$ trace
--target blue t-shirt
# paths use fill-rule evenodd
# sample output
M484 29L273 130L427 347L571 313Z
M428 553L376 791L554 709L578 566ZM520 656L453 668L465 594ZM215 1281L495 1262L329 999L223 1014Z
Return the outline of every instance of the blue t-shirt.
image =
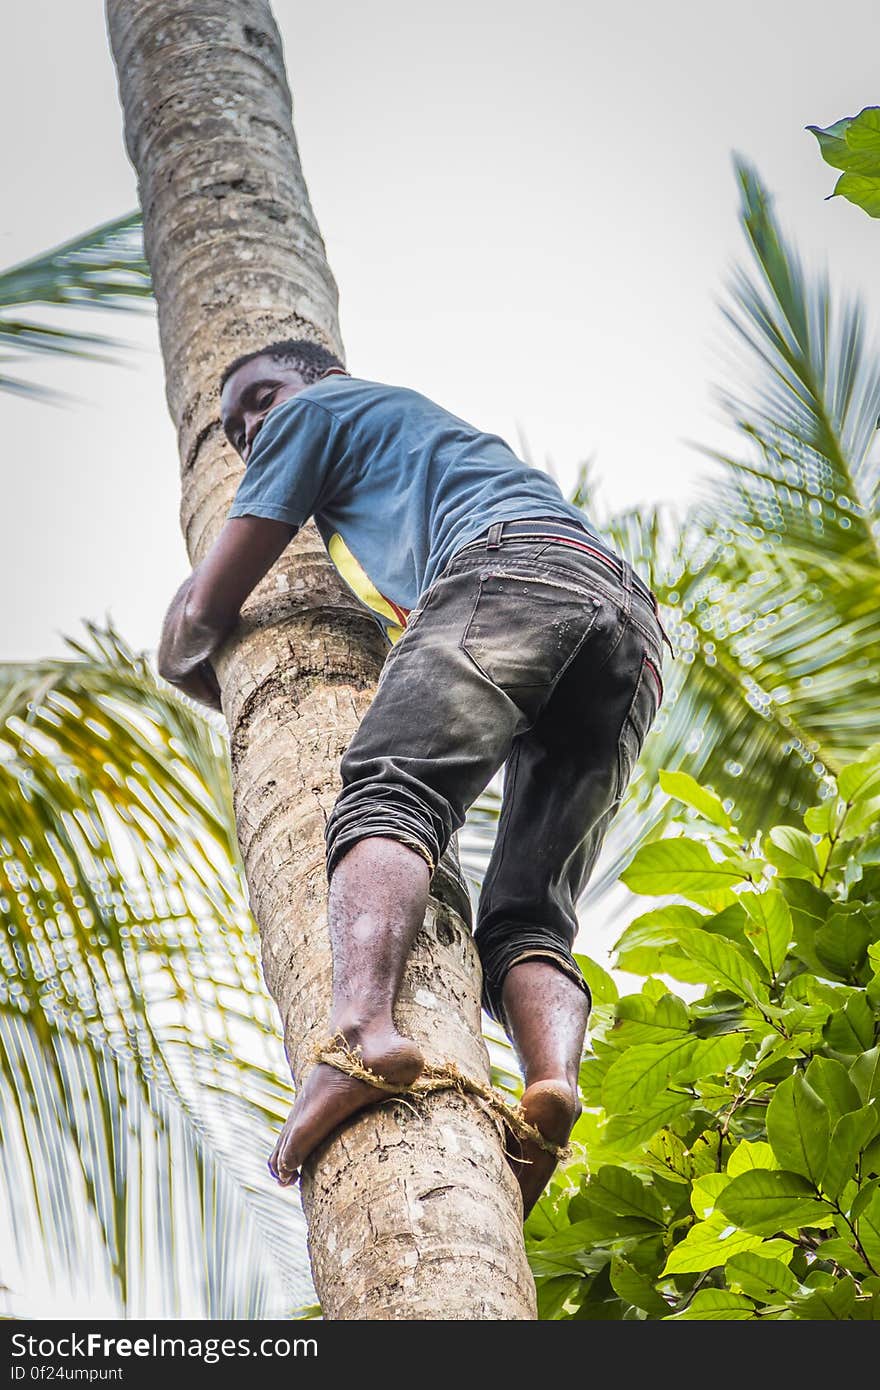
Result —
M556 483L545 472L522 463L500 437L480 431L413 390L335 374L321 379L270 411L260 429L229 515L255 515L281 520L298 529L312 515L331 558L349 587L372 611L392 643L405 629L407 615L460 547L484 533L494 522L548 515L575 519L592 531L580 510L567 502Z

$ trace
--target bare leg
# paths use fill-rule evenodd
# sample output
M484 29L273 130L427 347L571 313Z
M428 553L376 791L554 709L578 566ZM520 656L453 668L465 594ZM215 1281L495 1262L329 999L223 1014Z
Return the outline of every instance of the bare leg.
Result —
M578 1076L589 1009L587 997L570 978L547 961L534 957L511 967L503 983L502 1002L510 1028L511 1040L524 1071L525 1089L521 1103L528 1119L548 1140L564 1145L580 1112ZM522 1190L524 1211L526 1217L542 1193L557 1164L553 1156L532 1142L510 1139L511 1165Z
M430 878L428 864L417 852L392 839L373 836L357 842L339 862L332 876L329 898L329 925L333 964L333 989L329 1032L342 1034L352 1048L359 1048L362 1061L386 1081L406 1086L423 1070L424 1058L418 1046L397 1031L392 1014L410 949L425 916ZM383 1099L388 1094L323 1063L312 1068L285 1124L269 1162L270 1170L283 1186L289 1185L312 1150L343 1122L358 1111Z

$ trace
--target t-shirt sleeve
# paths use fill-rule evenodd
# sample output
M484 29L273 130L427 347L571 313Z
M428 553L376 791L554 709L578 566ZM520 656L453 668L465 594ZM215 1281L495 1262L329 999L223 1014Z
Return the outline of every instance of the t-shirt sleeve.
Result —
M337 422L324 408L308 401L294 401L271 413L260 430L228 515L234 517L251 515L280 520L297 529L315 512L326 488L333 458L333 444Z

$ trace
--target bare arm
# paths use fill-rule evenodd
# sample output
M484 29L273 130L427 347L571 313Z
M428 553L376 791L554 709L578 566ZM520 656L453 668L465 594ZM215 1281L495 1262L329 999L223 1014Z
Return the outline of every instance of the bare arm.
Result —
M209 659L236 626L242 604L286 547L296 530L286 522L255 516L230 517L210 551L175 594L165 618L158 653L159 674L192 697L220 709L219 687Z

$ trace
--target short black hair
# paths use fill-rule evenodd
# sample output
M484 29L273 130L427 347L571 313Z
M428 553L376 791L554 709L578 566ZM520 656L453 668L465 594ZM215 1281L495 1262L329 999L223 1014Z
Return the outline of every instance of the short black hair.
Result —
M344 364L335 354L321 344L308 339L294 339L274 342L240 356L225 368L220 380L221 391L232 374L245 364L259 357L265 356L296 366L307 385L317 381L324 372L333 366L345 369Z

